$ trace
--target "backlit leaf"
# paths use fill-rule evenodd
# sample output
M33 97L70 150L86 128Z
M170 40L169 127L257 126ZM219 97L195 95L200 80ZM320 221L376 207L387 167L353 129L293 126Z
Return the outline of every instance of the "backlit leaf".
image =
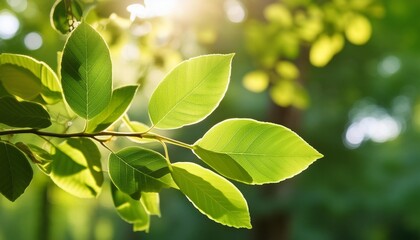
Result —
M240 191L231 183L222 177L211 171L193 163L179 162L172 165L173 167L173 177L180 189L188 198L198 210L213 220L224 225L240 228L251 228L250 219L247 203Z
M155 192L142 192L141 195L140 201L143 205L148 213L147 214L160 216L161 215L160 208L160 200L159 193Z
M174 186L173 180L172 180L166 160L161 154L151 150L138 147L128 147L116 153L111 153L109 159L109 174L114 184L122 191L129 195L134 194L140 191L145 192L158 192L161 188Z
M11 97L2 97L0 100L0 123L2 123L12 127L25 128L30 128L39 129L48 127L52 124L48 113L43 107L43 106L37 103L25 101L19 102L15 98Z
M178 128L198 122L202 120L206 117L217 107L224 96L229 82L233 53L226 55L207 55L194 58L183 62L173 69L162 81L158 86L151 97L149 104L149 114L154 127L164 129L169 129Z
M11 144L1 141L0 142L0 193L8 199L13 202L20 196L21 196L30 183L32 179L33 175L33 171L31 167L25 154L16 147Z
M370 38L371 37L372 29L370 21L364 16L362 15L353 14L348 18L348 22L345 31L346 36L349 41L354 44L359 45L365 44Z
M97 147L92 140L84 138L72 138L64 142L57 147L51 165L51 171L50 175L52 180L62 189L78 197L85 198L92 198L97 196L100 192L103 181L102 169L100 160L101 156Z
M234 180L250 184L256 184L275 183L294 176L307 168L313 162L323 156L313 148L300 137L289 129L279 125L247 119L228 119L216 125L212 128L200 139L195 144L194 152L206 163L223 175Z
M57 76L51 68L46 64L44 62L38 61L28 56L14 54L4 53L0 55L0 81L5 89L11 94L26 100L33 100L40 95L45 102L49 104L54 104L62 99L61 90Z
M112 91L112 65L108 48L105 42L99 34L92 27L85 23L81 23L70 35L65 45L61 63L61 71L63 91L65 99L74 112L86 119L91 119L106 109L111 99Z
M111 192L114 205L118 213L122 219L129 223L134 224L137 231L148 231L150 224L150 217L145 208L141 202L132 198L127 194L121 191L111 182Z
M132 101L137 90L138 86L127 86L119 88L114 90L108 107L104 109L101 113L88 122L87 132L99 132L106 129L110 126L124 114L128 109Z

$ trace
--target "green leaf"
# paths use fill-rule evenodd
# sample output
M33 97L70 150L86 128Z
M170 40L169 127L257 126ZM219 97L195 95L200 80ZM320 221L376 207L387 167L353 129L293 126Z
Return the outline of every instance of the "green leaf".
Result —
M51 10L50 17L51 26L59 33L66 34L72 31L77 23L77 22L81 20L83 13L82 8L77 0L72 1L64 0L57 0L54 4ZM71 9L71 14L66 10ZM71 6L66 6L67 3Z
M87 132L99 132L106 129L110 126L124 114L128 109L134 97L138 87L137 85L133 86L127 86L119 88L114 90L108 107L98 115L94 118L88 122Z
M52 124L48 113L43 107L43 106L37 103L24 101L20 102L12 97L2 97L0 100L0 122L12 127L24 127L38 129L49 127Z
M25 154L16 147L11 144L1 141L0 142L0 190L1 194L11 201L15 201L19 196L21 196L30 183L32 179L33 175L33 171L31 167Z
M72 138L74 139L69 139L58 146L54 155L53 158L50 175L52 180L62 189L78 197L85 198L92 198L97 196L100 192L103 181L103 177L101 163L101 155L96 145L92 140L84 138Z
M136 133L144 133L150 130L150 127L140 122L134 121L130 121L127 116L124 116L124 123L119 129L119 131L131 132ZM157 140L153 139L142 138L136 137L128 137L129 140L136 143L146 143L157 142Z
M49 175L51 171L52 166L51 166L53 159L52 155L49 152L42 148L35 145L29 144L27 144L33 156L37 161L38 162L37 165L39 169L47 175Z
M271 123L261 122L250 119L228 119L216 125L211 129L200 139L194 145L194 152L205 162L221 174L231 179L250 184L261 184L278 182L291 177L303 171L313 162L323 156L318 152L295 133L285 127Z
M40 95L45 102L49 104L54 104L62 99L61 88L57 77L53 70L46 64L44 62L38 61L28 56L14 54L4 53L0 55L0 81L5 89L11 94L26 100L35 100Z
M155 192L142 192L141 195L140 202L142 203L149 215L155 215L159 216L161 215L160 208L160 202L159 193Z
M240 228L251 228L249 212L246 201L240 191L231 183L222 177L211 171L193 163L179 162L178 163L172 164L173 170L172 174L175 181L181 190L188 198L198 210L213 220L224 225Z
M165 159L161 154L151 150L138 147L128 147L116 153L111 153L109 159L109 174L114 184L122 191L130 195L140 191L145 192L157 192L164 187L174 187L175 185L171 177L169 168Z
M152 95L149 104L149 114L154 127L164 129L169 129L178 128L201 121L216 109L225 94L229 81L231 69L231 62L234 54L226 55L207 55L198 57L185 61L180 64L167 75L158 86Z
M127 194L121 191L111 182L111 192L114 205L120 217L127 222L134 224L137 231L144 231L148 232L150 224L150 217L145 208L141 202L132 198Z
M63 91L65 99L74 112L86 119L91 119L107 108L111 98L112 92L112 65L109 51L105 42L99 34L92 27L85 23L81 23L71 34L66 43L64 49L61 64L61 71Z

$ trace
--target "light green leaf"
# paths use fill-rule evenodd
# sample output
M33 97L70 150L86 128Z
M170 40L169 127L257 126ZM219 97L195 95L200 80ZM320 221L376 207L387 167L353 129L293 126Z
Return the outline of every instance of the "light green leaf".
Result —
M77 22L81 20L83 14L83 10L78 1L57 0L51 9L50 17L50 21L53 28L60 33L66 34L72 31L77 23ZM68 12L67 9L71 9L71 16ZM67 3L71 6L66 6Z
M142 203L149 215L155 215L159 216L161 215L160 208L160 202L159 193L155 192L142 192L141 195L140 202Z
M140 191L145 192L157 192L164 187L172 187L175 185L172 180L166 160L161 154L151 150L138 147L128 147L116 153L111 153L109 159L109 174L114 184L122 191L129 195L134 194Z
M39 169L47 175L49 175L51 171L52 166L51 165L53 158L51 154L49 152L42 148L35 145L29 144L27 145L29 148L30 149L33 156L37 161L38 162L37 165Z
M46 64L44 62L38 61L28 56L15 54L4 53L0 55L0 81L8 92L13 95L26 100L35 100L40 95L45 102L49 104L54 104L62 99L61 88L57 77L53 70Z
M52 180L62 189L78 197L85 198L92 198L97 196L100 192L103 181L102 169L100 160L101 156L97 147L92 140L84 138L72 138L74 139L69 139L58 146L54 155L53 156L53 160L51 164L51 171L50 175Z
M222 177L211 171L193 163L180 162L172 164L173 170L172 174L175 181L181 190L188 198L198 210L213 220L224 225L240 228L251 228L249 212L246 201L240 191L231 183Z
M119 88L114 90L108 107L104 109L101 113L94 118L88 122L87 132L99 132L106 129L110 126L124 114L128 109L133 99L138 87L137 85L133 86L127 86Z
M166 76L158 86L152 95L149 104L149 114L154 127L164 129L169 129L178 128L198 122L202 120L210 114L217 107L224 96L229 82L231 67L231 62L234 54L229 54L225 55L206 55L190 59L181 63Z
M124 123L119 130L120 131L130 132L137 133L144 133L150 130L150 127L140 122L134 121L130 121L126 115L123 119L124 119ZM155 142L158 141L154 139L150 139L135 137L128 137L129 140L133 142L140 143L148 143Z
M48 127L52 124L48 113L43 107L43 106L37 103L24 101L20 102L12 97L2 97L0 100L0 123L2 123L12 127L25 128L25 127L30 128L39 129Z
M323 156L296 134L286 127L270 123L260 122L250 119L228 119L216 125L212 128L200 139L194 145L194 152L205 162L221 174L231 179L250 184L261 184L278 182L291 177L303 171L313 162Z
M141 202L132 198L127 194L121 191L111 182L111 192L114 204L115 207L120 217L127 222L133 224L137 231L144 231L148 232L150 224L150 217L145 208Z
M65 45L61 63L61 71L63 91L65 99L74 112L86 119L91 119L107 108L111 98L112 92L112 65L109 50L105 42L99 34L91 27L85 23L81 23L70 35Z
M33 171L31 167L25 154L16 147L11 144L1 141L0 142L0 193L8 199L13 202L20 196L21 196L30 183L32 179L33 175Z

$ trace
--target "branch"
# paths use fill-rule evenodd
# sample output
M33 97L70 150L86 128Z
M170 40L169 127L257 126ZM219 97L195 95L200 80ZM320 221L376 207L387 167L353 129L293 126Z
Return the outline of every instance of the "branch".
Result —
M168 143L182 147L190 149L194 148L193 146L173 139L162 136L152 133L145 132L145 133L122 132L102 131L104 132L92 133L81 132L77 133L59 133L40 131L36 129L17 129L13 130L0 131L0 136L12 135L19 134L34 134L39 136L43 136L59 138L69 138L80 137L91 138L97 141L96 137L100 136L121 137L135 137L145 139L152 139Z

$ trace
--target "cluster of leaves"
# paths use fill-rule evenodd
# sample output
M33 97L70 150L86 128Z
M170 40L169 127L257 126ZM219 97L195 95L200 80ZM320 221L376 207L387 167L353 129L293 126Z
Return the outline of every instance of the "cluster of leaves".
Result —
M183 62L169 72L153 92L148 107L151 126L134 121L130 121L126 113L130 107L139 86L133 84L113 89L112 62L107 44L99 33L87 23L81 22L69 36L62 53L58 54L60 64L57 74L46 64L28 56L5 53L0 55L0 193L12 202L21 196L32 180L33 172L30 162L37 165L56 185L73 195L83 198L97 197L108 175L113 200L120 217L133 225L135 231L148 231L151 215L160 215L159 202L159 193L162 189L171 188L181 191L198 210L214 221L229 226L251 228L250 217L246 201L240 192L228 179L248 184L258 184L275 183L291 177L301 172L322 155L291 130L279 125L247 119L228 119L214 126L200 139L191 145L154 133L153 129L174 129L199 122L213 112L225 95L229 83L233 54L204 55ZM166 144L173 144L190 150L212 170L192 162L171 162ZM137 145L114 150L109 143L111 139L125 137L137 143L154 141L162 144L164 154ZM83 129L75 131L72 127L73 122L83 122ZM121 124L128 126L128 131L111 131ZM100 146L109 153L105 156L100 151Z
M271 98L277 105L285 107L292 106L299 108L305 108L308 104L308 97L305 90L298 81L300 73L294 62L299 56L301 49L309 47L309 60L312 65L319 67L325 66L344 46L345 38L350 42L356 45L366 44L371 35L371 24L367 16L382 16L383 9L377 0L369 0L363 1L357 0L345 1L341 0L329 1L304 0L299 1L282 0L265 6L263 20L252 19L248 21L246 29L247 49L258 60L258 69L247 74L243 79L245 87L251 91L262 92L271 84L270 93Z

